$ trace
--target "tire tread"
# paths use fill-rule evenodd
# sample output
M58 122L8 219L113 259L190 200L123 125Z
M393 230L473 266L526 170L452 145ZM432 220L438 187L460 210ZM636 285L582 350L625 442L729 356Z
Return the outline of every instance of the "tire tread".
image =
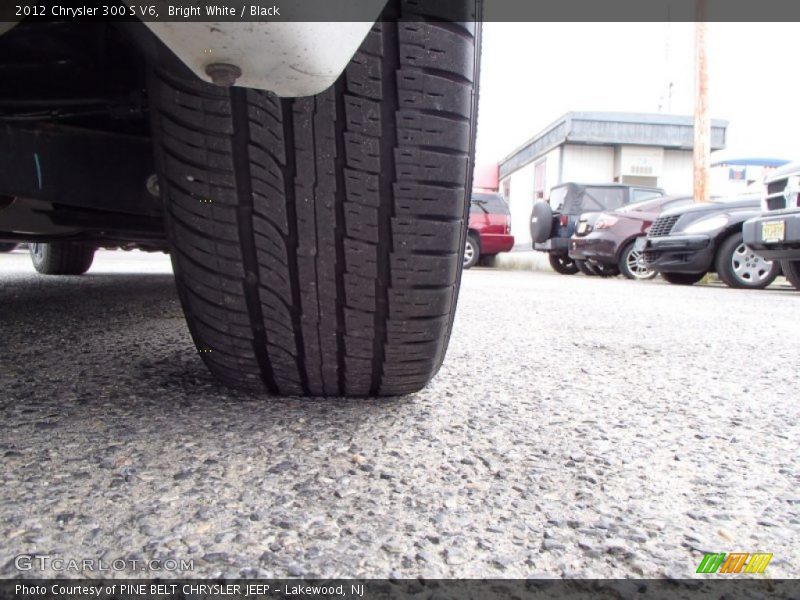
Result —
M156 152L168 211L168 228L176 250L172 255L179 292L193 339L210 369L229 385L287 395L391 395L419 390L441 366L455 308L468 209L465 191L471 174L474 143L475 80L479 31L457 24L385 21L376 23L338 82L325 92L310 98L280 99L266 92L233 88L229 90L180 79L159 70L151 75Z

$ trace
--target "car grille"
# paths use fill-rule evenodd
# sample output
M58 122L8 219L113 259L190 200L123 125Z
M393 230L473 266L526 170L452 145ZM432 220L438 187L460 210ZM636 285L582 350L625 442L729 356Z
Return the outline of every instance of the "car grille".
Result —
M651 265L657 261L661 253L652 251L644 251L643 258L646 265Z
M648 233L648 237L658 237L667 235L671 232L679 217L680 216L667 216L663 217L660 217L654 221Z
M788 182L787 178L782 180L774 181L768 184L766 198L766 207L768 211L787 209L786 200L783 193Z

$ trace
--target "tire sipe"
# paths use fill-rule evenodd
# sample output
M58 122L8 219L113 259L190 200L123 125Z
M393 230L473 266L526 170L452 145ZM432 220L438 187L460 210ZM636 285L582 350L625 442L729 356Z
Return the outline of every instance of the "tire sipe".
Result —
M480 25L426 21L426 15L401 14L402 20L377 22L334 86L316 96L284 100L266 92L236 87L222 88L155 69L150 75L150 92L157 166L165 206L177 287L191 335L204 362L219 379L231 386L282 395L346 396L395 395L419 391L436 374L444 358L455 312L465 244L474 151L480 36ZM391 2L390 10L399 11L400 2Z

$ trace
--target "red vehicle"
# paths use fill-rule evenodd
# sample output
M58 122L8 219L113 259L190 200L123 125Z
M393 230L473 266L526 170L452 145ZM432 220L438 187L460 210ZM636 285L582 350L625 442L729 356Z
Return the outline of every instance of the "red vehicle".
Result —
M584 213L579 219L575 233L570 241L569 256L583 273L589 275L612 276L622 273L626 277L632 279L649 279L655 276L655 272L647 268L640 253L633 248L636 238L645 235L653 222L663 210L691 204L693 198L685 196L661 196L625 206L614 211L604 212Z
M475 265L481 257L493 257L498 253L510 251L514 244L514 238L510 233L511 222L508 205L500 195L485 193L473 193L470 208L469 226L464 257L464 268L469 268Z

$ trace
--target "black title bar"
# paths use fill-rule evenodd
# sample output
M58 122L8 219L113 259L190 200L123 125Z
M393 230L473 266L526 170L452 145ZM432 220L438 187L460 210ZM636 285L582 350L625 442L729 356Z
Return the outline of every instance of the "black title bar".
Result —
M749 22L800 21L800 3L792 0L704 0L704 14L697 14L697 0L482 0L403 0L411 12L440 15L443 20L464 21L476 20L514 22L687 22L700 20L714 22ZM372 21L383 0L29 0L1 0L0 5L0 21L17 21L23 19L48 21L59 20L174 22L211 22Z

